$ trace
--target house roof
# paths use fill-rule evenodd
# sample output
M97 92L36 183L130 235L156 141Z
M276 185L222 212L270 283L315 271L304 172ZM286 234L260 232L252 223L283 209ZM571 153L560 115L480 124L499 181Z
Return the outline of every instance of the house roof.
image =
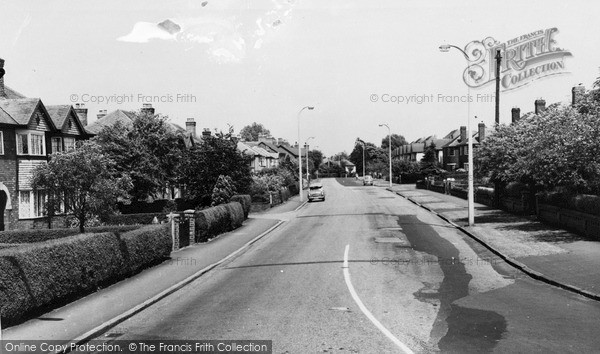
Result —
M57 127L63 127L64 123L68 120L68 116L72 107L71 105L53 105L49 106L45 106L51 118Z
M18 125L18 123L6 112L0 107L0 124L5 124Z
M87 132L91 134L98 134L103 128L107 126L111 126L119 122L124 125L127 126L131 125L135 117L135 112L120 110L116 110L109 113L103 117L97 120L92 124L86 127Z
M1 97L8 99L20 99L25 98L27 97L18 92L14 90L7 86L5 86L4 89L4 95L2 96L0 96Z
M27 125L31 119L32 116L41 102L40 98L21 98L19 99L12 99L0 100L0 108L7 114L19 125Z
M244 142L238 141L237 146L238 150L248 155L255 156L259 156L268 157L276 159L278 158L278 153L272 153L258 146L253 146L248 142Z

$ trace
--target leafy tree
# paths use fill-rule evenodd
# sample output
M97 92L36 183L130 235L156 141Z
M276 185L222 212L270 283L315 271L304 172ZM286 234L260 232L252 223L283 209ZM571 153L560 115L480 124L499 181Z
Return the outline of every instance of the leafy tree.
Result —
M374 163L380 161L387 163L388 153L382 149L369 142L364 142L364 146L365 152L364 151L365 163L365 169L368 162ZM354 149L349 156L349 160L356 165L357 172L358 176L363 174L363 143L356 143Z
M339 161L343 159L349 160L349 155L344 151L345 152L340 152L332 156L331 159L333 161Z
M437 158L436 150L436 146L432 141L431 144L425 149L423 157L421 159L420 164L421 170L423 170L437 167L439 166L439 162Z
M263 125L259 123L254 122L250 125L246 126L241 129L240 134L242 139L246 141L258 141L259 134L263 134L270 135L270 131L263 126Z
M391 134L391 142L392 150L393 150L399 147L407 144L407 142L403 135L396 134ZM389 143L389 135L386 135L382 140L381 147L384 151L388 151Z
M394 176L398 176L402 174L414 174L419 172L420 168L420 164L415 161L407 161L403 159L393 159L392 164L392 171Z
M230 177L229 176L219 175L212 192L212 196L211 198L212 202L211 205L214 206L228 203L232 196L236 194L236 190Z
M159 195L167 185L177 185L177 168L185 147L181 134L168 122L166 117L154 115L138 113L129 127L118 122L113 125L104 127L102 131L94 138L102 147L103 151L115 161L118 171L131 177L133 184L133 188L131 192L132 197L137 200L142 200Z
M323 160L323 155L321 151L317 150L310 150L308 153L308 157L310 162L312 162L312 166L309 171L312 173L318 169L321 164ZM310 168L310 163L309 162L309 166Z
M59 210L59 206L63 205L66 213L71 213L78 219L80 232L84 232L85 221L89 218L95 216L105 216L113 210L118 197L126 197L128 189L132 187L129 177L125 175L120 175L117 171L115 161L103 153L102 149L95 141L87 141L82 143L74 150L66 152L52 154L49 163L38 166L34 171L32 183L35 190L44 191L49 197L50 202L45 205L49 215L55 215Z
M182 158L179 170L179 183L185 185L186 190L185 198L189 200L198 200L212 194L212 190L220 175L225 175L230 177L236 190L241 193L247 193L252 182L250 167L250 158L237 150L237 144L232 140L211 136L203 139L201 144L196 145L184 152Z

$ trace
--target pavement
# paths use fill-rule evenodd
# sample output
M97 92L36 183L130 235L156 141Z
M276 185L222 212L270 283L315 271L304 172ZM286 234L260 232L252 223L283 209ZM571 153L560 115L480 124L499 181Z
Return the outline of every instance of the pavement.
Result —
M458 228L510 264L534 278L596 300L600 300L600 243L567 231L547 225L538 221L535 216L529 217L518 216L475 202L475 226L468 226L468 201L460 198L422 189L418 189L413 185L402 185L394 184L390 189L389 182L378 180L376 185L384 187L454 224Z
M15 326L2 330L0 338L4 340L56 340L68 342L83 342L112 326L123 321L186 285L227 260L236 256L260 238L266 235L284 222L287 214L304 205L295 195L286 202L266 211L258 213L251 213L241 227L235 230L221 235L208 242L195 244L171 253L170 259L154 267L147 269L136 275L93 293L67 305Z

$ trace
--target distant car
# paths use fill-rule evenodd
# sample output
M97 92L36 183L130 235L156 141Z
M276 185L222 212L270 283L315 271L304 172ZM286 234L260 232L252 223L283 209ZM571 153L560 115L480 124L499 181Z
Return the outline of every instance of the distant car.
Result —
M369 176L365 176L363 180L363 185L369 185L373 186L374 181L373 180L372 176L368 175Z
M308 192L308 201L311 202L314 200L319 199L325 201L325 192L322 184L318 182L316 182L310 184Z

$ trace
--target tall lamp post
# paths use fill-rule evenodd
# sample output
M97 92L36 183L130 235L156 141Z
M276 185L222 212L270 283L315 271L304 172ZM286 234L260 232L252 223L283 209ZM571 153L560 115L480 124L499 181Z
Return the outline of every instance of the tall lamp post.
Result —
M310 139L314 139L314 137L308 137L305 143L306 153L306 170L307 168L306 174L307 178L307 182L310 180L309 175L309 156L308 158L309 146L308 142Z
M472 226L475 224L474 219L474 188L473 183L474 179L473 174L473 150L470 111L470 87L467 81L466 83L467 87L467 124L468 158L468 163L469 167L468 172L468 225ZM467 61L468 66L467 71L467 75L470 75L470 62L468 54L461 48L454 45L444 44L439 46L440 52L448 52L452 48L459 50L464 56Z
M358 138L357 138L356 142L362 144L362 157L363 169L362 167L363 173L363 180L365 176L365 143Z
M385 126L388 130L388 134L389 162L389 185L391 189L392 187L392 164L391 145L391 130L388 124L382 123L384 124L379 124L379 127Z
M300 118L301 114L305 109L312 110L314 109L314 106L306 106L301 109L300 110L297 115L298 131L298 164L299 176L299 190L300 200L302 203L303 199L303 188L302 174L301 170L302 168L302 164L301 157L302 159L301 150L301 146L300 141L301 143L300 134Z

